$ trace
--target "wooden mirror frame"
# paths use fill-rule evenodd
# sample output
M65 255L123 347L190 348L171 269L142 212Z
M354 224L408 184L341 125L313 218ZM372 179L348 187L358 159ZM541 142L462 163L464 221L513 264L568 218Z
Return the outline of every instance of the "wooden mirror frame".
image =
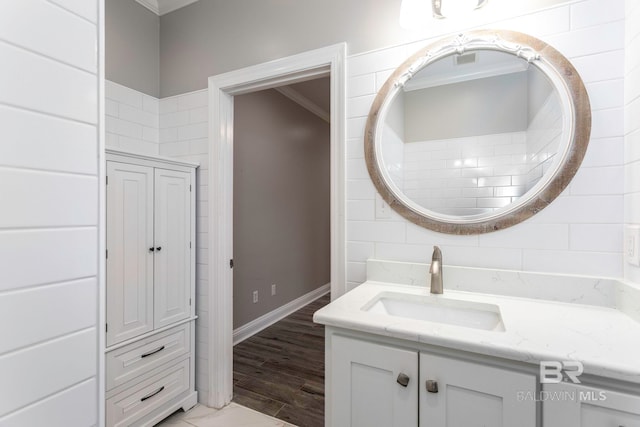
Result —
M565 189L578 170L586 152L591 132L591 111L589 99L583 82L573 65L558 51L543 41L523 33L503 30L479 30L441 39L421 49L401 64L387 80L374 99L365 127L365 158L369 174L377 190L390 207L414 224L442 233L462 235L482 234L507 228L526 220L546 207ZM380 127L385 118L386 109L407 81L420 70L432 63L447 56L479 50L492 50L508 53L526 60L540 69L550 80L559 94L564 108L564 122L570 129L563 129L563 139L560 143L555 166L544 174L540 181L517 201L492 213L470 217L460 217L439 214L421 207L402 195L391 181L383 167L380 159Z

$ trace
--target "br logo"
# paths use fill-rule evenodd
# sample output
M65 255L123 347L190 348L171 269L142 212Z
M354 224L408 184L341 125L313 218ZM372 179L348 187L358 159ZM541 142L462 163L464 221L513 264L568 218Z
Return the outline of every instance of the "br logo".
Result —
M584 369L582 363L578 361L540 361L540 383L561 383L565 376L571 381L576 384L580 383L578 377L582 374Z

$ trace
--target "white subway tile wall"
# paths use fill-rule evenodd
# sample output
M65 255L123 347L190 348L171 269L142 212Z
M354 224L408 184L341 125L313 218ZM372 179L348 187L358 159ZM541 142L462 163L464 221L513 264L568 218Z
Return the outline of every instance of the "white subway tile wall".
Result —
M98 1L43 0L26 0L18 2L0 2L0 165L0 338L0 426L98 426L98 312L99 160L99 50Z
M168 98L164 98L159 101L159 155L197 162L201 165L197 170L196 214L197 218L196 263L196 290L197 296L196 313L198 317L196 324L196 387L200 403L207 403L209 397L208 348L209 333L208 328L209 317L207 304L208 284L208 183L209 176L208 157L208 101L207 89Z
M403 188L405 193L409 198L425 208L449 215L475 215L494 211L512 202L526 191L527 173L533 169L529 163L530 158L527 154L527 132L517 132L438 140L420 141L403 144L404 148Z
M129 151L144 154L159 154L159 143L160 139L159 124L159 100L153 97L113 82L105 80L106 146L112 148L118 148Z
M640 224L640 3L636 0L626 0L626 26L625 41L626 53L624 94L625 106L625 119L624 154L625 158L624 173L624 223L629 224ZM635 266L625 263L625 279L640 284L640 267Z
M589 274L617 277L622 276L622 234L624 191L623 167L625 146L629 152L628 143L624 145L624 62L625 42L624 35L625 19L624 0L585 0L486 26L526 32L547 42L558 49L576 66L587 86L593 112L593 126L590 145L581 169L570 186L549 207L524 223L502 231L479 236L448 236L418 227L395 215L388 219L375 219L375 190L369 178L357 178L347 170L347 290L364 280L364 259L373 258L428 262L434 243L442 246L446 264L577 274ZM364 165L363 136L368 102L390 74L406 57L430 41L420 42L353 56L348 59L347 103L347 169ZM627 210L640 217L639 193L627 194ZM640 164L640 149L635 149L636 156L635 168ZM632 41L640 52L640 36ZM636 18L636 28L640 28L640 19ZM640 9L633 6L637 16ZM460 29L452 28L442 34ZM640 63L640 53L635 64Z

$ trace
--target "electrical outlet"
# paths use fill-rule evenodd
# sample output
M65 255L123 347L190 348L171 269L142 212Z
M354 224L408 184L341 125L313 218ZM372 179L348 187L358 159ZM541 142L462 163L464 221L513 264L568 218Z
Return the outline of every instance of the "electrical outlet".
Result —
M629 225L625 227L625 256L626 262L632 265L640 266L640 226L636 225Z
M257 291L253 291L253 303L257 303L258 301L258 291L256 290Z
M276 284L272 284L271 287L271 295L274 296L276 295Z

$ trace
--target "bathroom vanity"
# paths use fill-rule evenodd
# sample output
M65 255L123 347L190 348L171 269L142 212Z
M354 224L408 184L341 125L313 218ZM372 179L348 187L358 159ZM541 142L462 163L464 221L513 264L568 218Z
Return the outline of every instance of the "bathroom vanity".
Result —
M326 426L538 426L551 427L640 426L640 290L615 280L455 267L444 267L445 286L443 295L430 295L428 283L428 265L369 260L367 282L315 313L314 320L326 325Z

